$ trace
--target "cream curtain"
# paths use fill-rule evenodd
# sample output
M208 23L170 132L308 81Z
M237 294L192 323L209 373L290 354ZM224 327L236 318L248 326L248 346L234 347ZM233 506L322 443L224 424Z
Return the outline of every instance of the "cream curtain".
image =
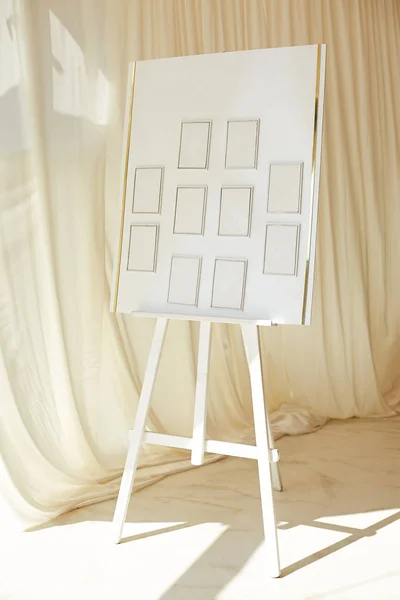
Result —
M309 431L329 419L393 414L400 400L400 238L398 234L400 218L400 4L395 0L73 0L0 0L0 518L3 524L12 517L22 527L35 525L75 506L116 495L126 450L127 432L132 425L154 325L154 321L115 317L108 312L111 272L118 218L121 145L127 66L130 60L278 46L324 43L328 46L326 101L317 263L313 324L310 328L273 328L262 333L268 402L277 434ZM209 433L220 438L245 437L251 428L252 417L248 381L239 333L234 326L216 326L213 341L209 420ZM191 429L198 327L194 324L176 322L170 326L151 413L151 425L159 431L188 435ZM191 467L180 453L152 448L143 455L138 484L143 486L172 471Z

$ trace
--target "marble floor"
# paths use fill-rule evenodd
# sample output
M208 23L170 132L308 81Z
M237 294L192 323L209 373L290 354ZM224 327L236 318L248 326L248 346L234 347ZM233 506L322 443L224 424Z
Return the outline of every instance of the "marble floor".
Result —
M95 600L127 599L144 600L267 600L368 599L379 600L400 599L400 417L391 420L330 422L319 432L299 437L285 437L277 443L281 453L281 471L285 489L276 495L280 547L283 572L280 580L269 580L266 575L256 462L250 460L230 459L171 477L136 494L132 499L122 544L114 547L109 538L115 500L71 512L44 528L0 541L0 600L7 600Z

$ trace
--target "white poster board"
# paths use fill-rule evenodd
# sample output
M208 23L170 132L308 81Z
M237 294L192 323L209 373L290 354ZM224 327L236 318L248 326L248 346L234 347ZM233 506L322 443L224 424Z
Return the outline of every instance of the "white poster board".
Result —
M314 270L323 111L326 47L317 45L204 55L137 62L131 68L126 114L121 219L111 301L112 311L148 316L234 322L310 324Z

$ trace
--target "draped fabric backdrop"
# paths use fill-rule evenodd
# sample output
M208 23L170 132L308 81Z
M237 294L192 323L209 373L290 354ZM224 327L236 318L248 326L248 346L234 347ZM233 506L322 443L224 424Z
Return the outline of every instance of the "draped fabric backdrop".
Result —
M308 432L328 419L394 414L400 398L400 170L400 2L393 0L71 0L0 0L0 449L1 523L17 518L18 526L30 527L73 507L116 495L126 452L128 429L132 426L155 321L115 316L109 313L110 282L120 208L119 183L127 67L130 60L304 44L327 43L326 101L313 324L310 328L266 328L262 333L265 388L276 434ZM217 325L213 334L208 433L223 439L251 436L252 417L248 376L239 332L235 326ZM189 435L191 431L197 346L198 324L174 321L169 329L151 412L151 426L162 432ZM138 481L142 486L175 470L190 467L185 454L153 447L144 453Z

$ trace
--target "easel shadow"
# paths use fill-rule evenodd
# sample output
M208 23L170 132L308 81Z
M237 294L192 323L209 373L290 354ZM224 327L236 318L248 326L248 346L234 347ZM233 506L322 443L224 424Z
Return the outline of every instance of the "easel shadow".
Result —
M292 580L281 581L285 578L378 532L400 520L400 488L397 482L398 477L397 456L399 419L384 424L356 421L329 424L320 432L299 438L284 438L279 442L284 492L275 493L275 506L281 534L300 526L342 534L345 538L333 543L322 539L320 549L288 564L283 555L281 580L268 582L266 574L260 573L268 585L286 586ZM130 523L166 523L165 527L123 538L121 543L125 548L139 540L215 522L226 528L160 598L160 600L196 599L213 599L232 582L258 550L263 553L263 535L257 467L255 462L242 459L228 459L220 462L165 479L155 486L145 489L132 497L127 517L127 532ZM69 525L85 521L112 522L115 500L102 503L66 514L55 521L54 525ZM383 518L372 513L383 510L393 512ZM371 456L371 437L374 437L374 452ZM149 565L149 573L154 569L154 564ZM105 544L110 542L105 535Z
M286 567L282 570L281 577L287 576L315 562L335 553L364 538L374 536L382 529L400 520L400 510L398 512L363 529L354 528L317 522L311 522L297 523L297 525L302 525L311 526L316 528L340 533L349 534L348 538L339 541ZM289 524L278 527L282 530L288 529L294 525Z
M203 588L202 599L216 599L218 592L222 591L241 570L263 541L261 520L259 531L249 531L236 529L234 524L223 533L174 584L167 592L160 596L159 600L182 600L182 590L186 590L185 598L190 599ZM301 525L350 535L349 537L332 544L282 569L281 578L288 576L347 547L364 538L374 536L382 529L400 520L400 510L394 514L365 528L355 528L318 522L307 519L281 525L279 530L285 530ZM121 543L130 543L141 539L153 537L157 535L192 527L198 523L187 522L186 523L124 538ZM165 518L165 515L158 514L159 519ZM205 586L205 582L213 582Z

